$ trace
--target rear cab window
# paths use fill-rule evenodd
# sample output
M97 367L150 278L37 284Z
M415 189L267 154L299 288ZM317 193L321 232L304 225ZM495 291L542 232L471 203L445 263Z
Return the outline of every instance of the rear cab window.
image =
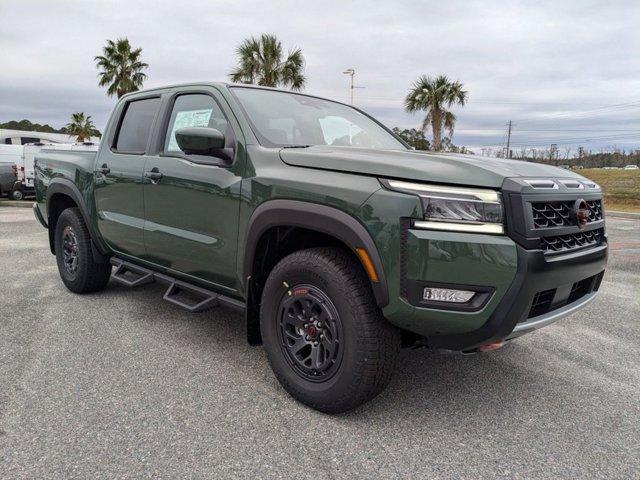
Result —
M114 150L119 153L131 153L142 154L146 152L149 139L151 133L154 120L160 104L160 97L156 97L138 100L134 100L128 103L125 109L116 138L114 146Z

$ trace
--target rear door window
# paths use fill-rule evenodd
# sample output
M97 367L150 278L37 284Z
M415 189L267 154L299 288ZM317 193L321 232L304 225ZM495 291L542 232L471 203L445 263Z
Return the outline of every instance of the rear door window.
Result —
M129 102L126 108L117 137L115 148L119 152L142 153L146 151L152 127L153 122L158 110L160 102L160 98L156 97Z

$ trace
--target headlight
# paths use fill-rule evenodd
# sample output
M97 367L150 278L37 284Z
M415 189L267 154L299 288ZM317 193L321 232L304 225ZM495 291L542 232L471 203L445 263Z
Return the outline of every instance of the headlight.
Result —
M500 194L494 190L424 184L392 180L380 180L389 189L419 196L422 203L424 214L424 221L418 220L414 221L414 227L421 228L466 232L500 234L504 233L502 204Z

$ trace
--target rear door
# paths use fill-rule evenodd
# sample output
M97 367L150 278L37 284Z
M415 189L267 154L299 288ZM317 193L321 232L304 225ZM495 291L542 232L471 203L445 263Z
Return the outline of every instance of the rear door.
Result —
M98 228L104 239L115 251L137 257L144 255L144 240L143 236L144 218L143 189L143 174L146 154L148 150L152 130L158 114L161 101L160 95L141 98L136 97L120 106L113 121L116 127L115 132L102 146L97 156L94 171L94 187Z
M238 223L242 172L244 167L244 151L239 149L240 129L223 97L212 87L187 87L174 91L168 100L163 121L158 128L157 153L147 158L145 169L147 176L156 176L145 180L144 188L146 260L197 279L209 282L233 292L239 288L236 270ZM225 150L232 152L230 165L220 166L220 158L184 154L177 145L175 135L177 129L192 126L202 126L216 128L225 134Z

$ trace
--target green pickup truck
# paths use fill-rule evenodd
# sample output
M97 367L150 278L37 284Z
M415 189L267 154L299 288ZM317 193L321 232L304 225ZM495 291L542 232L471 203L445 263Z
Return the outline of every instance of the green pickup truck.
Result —
M264 345L271 367L284 388L296 399L320 411L335 413L349 410L376 396L389 382L401 347L421 347L467 353L495 350L511 339L551 323L583 307L594 298L604 275L608 247L600 186L572 172L544 165L502 159L414 151L374 118L353 107L318 97L252 86L204 83L166 87L129 94L120 99L111 117L98 152L44 151L36 157L36 217L47 230L62 280L71 292L86 293L104 289L110 280L134 287L157 281L168 285L163 299L194 312L225 305L243 312L248 342Z

